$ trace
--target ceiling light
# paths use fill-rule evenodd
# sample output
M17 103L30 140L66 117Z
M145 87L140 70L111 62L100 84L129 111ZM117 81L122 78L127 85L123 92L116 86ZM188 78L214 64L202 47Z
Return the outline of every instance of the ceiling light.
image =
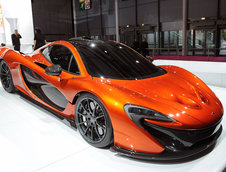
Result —
M96 45L93 43L90 44L91 47L95 47Z
M205 17L201 17L201 20L205 20L206 18Z

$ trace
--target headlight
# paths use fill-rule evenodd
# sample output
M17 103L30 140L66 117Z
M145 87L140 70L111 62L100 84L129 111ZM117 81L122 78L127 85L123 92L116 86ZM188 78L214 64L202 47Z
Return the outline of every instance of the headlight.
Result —
M126 105L125 104L124 109L126 113L132 121L137 121L139 119L147 119L159 121L170 122L176 121L175 120L161 113L154 110L139 106L133 105Z

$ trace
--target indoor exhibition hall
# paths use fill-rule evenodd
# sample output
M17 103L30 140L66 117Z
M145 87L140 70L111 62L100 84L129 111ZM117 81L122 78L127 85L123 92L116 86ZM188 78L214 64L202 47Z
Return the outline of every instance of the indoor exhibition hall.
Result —
M0 0L0 154L0 172L72 172L76 171L113 172L122 172L126 171L135 172L226 172L226 121L224 111L226 107L226 0L19 0Z

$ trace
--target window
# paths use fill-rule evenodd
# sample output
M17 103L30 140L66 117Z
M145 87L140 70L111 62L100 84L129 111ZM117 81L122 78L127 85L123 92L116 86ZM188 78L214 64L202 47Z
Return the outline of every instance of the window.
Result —
M128 79L133 80L138 79L149 78L165 74L166 72L162 69L153 65L152 63L147 60L142 56L136 52L127 47L117 43L109 41L110 42L92 41L90 42L85 42L79 45L74 44L80 55L85 65L88 72L91 76L98 77L102 77L114 79L123 79L121 80Z
M221 40L220 49L220 55L226 55L226 29L221 29L221 38L220 42Z
M204 47L205 43L205 34L203 30L196 30L195 33L196 31L195 44L195 48L200 49L204 48L205 46Z
M53 45L46 48L42 51L43 56L49 61L53 64L58 65L60 65L62 68L64 70L71 73L78 74L80 73L78 67L78 66L74 57L71 51L66 47L62 45Z
M170 48L177 48L178 46L178 40L179 34L178 36L178 31L169 31L170 33L170 38L169 42L170 44Z
M147 41L149 45L150 48L154 48L155 46L154 47L155 43L154 33L150 33L148 34L147 35Z
M164 48L169 48L169 31L166 31L162 34L164 34L163 38L164 40L163 44Z
M214 49L215 48L214 37L214 30L210 30L206 31L206 48L210 49Z
M46 48L42 50L42 55L49 61L51 61L49 54L50 50L50 47L46 47Z

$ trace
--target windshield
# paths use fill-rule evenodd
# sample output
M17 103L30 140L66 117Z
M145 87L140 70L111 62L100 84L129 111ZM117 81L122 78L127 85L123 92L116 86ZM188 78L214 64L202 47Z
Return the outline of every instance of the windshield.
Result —
M74 44L80 55L85 65L88 72L91 76L108 78L112 79L129 80L148 78L161 75L167 73L161 68L157 67L145 58L138 53L131 49L121 44L111 41L106 42L100 41L83 41L82 43L74 42Z

